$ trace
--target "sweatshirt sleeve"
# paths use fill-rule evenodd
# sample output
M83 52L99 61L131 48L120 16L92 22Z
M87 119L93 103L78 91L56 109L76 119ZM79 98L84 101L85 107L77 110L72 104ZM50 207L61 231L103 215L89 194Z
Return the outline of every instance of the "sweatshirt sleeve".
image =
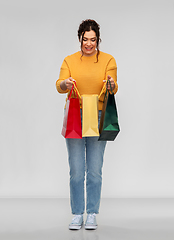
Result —
M68 90L62 90L60 86L60 83L71 76L69 67L68 66L66 59L64 59L64 60L61 67L60 71L59 78L56 82L56 87L58 92L61 93L66 93L70 90L66 89Z
M116 62L114 58L110 58L112 59L110 60L106 69L106 74L105 79L107 79L107 76L110 75L114 80L115 84L115 88L113 90L114 94L118 91L117 76L117 67Z
M108 62L107 67L106 65L105 80L107 80L107 76L109 75L113 78L115 83L115 88L111 91L113 91L115 95L118 90L117 77L117 65L115 59L112 57ZM106 84L104 84L99 100L102 101L104 100L104 95L106 91Z

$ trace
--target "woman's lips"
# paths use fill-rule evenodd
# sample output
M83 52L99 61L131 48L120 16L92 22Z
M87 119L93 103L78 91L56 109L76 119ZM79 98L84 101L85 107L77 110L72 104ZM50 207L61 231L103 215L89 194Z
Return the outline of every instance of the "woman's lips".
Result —
M90 51L94 48L84 48L88 51Z

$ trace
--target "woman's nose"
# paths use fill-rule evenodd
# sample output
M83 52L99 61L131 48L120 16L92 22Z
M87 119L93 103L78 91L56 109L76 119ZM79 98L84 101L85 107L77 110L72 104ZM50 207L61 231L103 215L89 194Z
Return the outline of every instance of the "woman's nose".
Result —
M91 41L89 40L87 40L87 45L90 45L91 43Z

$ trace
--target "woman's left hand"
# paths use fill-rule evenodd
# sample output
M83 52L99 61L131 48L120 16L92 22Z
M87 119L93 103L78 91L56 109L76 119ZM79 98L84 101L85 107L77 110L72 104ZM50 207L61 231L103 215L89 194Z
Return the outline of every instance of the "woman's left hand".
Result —
M112 91L115 87L115 83L113 78L109 75L107 76L107 80L110 80ZM108 84L110 83L106 84L107 91L108 89L110 92L111 88L110 90L110 84ZM103 82L108 82L105 80L103 80Z

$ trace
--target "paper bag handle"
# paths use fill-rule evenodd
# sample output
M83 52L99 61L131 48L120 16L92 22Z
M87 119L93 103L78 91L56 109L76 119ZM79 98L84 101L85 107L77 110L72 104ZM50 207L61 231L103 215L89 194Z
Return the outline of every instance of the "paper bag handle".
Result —
M75 89L76 93L81 100L81 96L77 88L76 82L73 82L73 88Z
M109 82L111 90L111 93L113 93L111 85L110 80L108 79L105 84L104 84L102 89L100 93L98 98L100 98L103 93L104 88L107 84L108 87L108 82ZM108 91L106 87L105 97L107 93Z

